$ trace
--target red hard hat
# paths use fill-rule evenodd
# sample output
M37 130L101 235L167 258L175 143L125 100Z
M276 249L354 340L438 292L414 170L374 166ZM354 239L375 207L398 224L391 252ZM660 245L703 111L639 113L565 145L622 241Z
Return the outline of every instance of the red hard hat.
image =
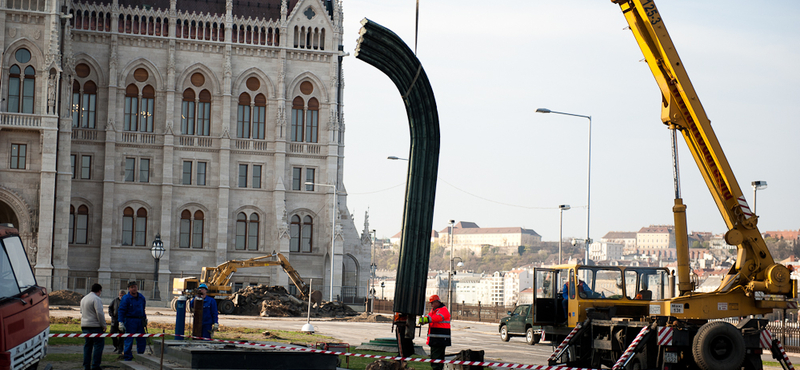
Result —
M440 299L438 295L435 294L431 296L430 295L429 302L440 301Z

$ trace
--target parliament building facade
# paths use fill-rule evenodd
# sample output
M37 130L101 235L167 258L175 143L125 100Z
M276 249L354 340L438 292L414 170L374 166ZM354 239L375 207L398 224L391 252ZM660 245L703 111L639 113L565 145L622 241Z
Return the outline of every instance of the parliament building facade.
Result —
M162 301L172 298L172 277L198 276L202 267L279 252L285 255L304 280L323 292L325 299L364 300L369 266L369 237L358 232L346 205L347 196L342 177L344 141L342 102L342 2L317 0L0 0L0 39L3 43L0 115L0 223L11 223L19 229L40 283L53 290L68 289L84 292L94 281L113 291L136 279L150 299L156 275ZM236 288L256 284L291 286L280 267L240 269L231 281ZM167 249L157 266L150 250L158 235Z

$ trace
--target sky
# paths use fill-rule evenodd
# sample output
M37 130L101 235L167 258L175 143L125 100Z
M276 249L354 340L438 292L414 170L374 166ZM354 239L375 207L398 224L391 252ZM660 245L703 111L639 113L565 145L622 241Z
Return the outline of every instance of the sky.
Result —
M546 241L558 241L560 203L573 207L563 214L563 237L586 237L587 149L588 119L535 112L536 108L592 116L590 237L597 240L610 231L636 231L651 224L673 224L672 206L674 199L670 134L660 120L661 94L619 7L607 0L544 1L536 0L480 1L420 0L419 31L417 52L434 90L440 122L441 146L433 229L444 230L450 220L475 222L482 227L522 227L535 230ZM750 1L663 0L655 2L746 199L753 206L752 180L768 181L768 188L757 192L757 211L760 231L800 229L800 144L800 120L796 111L800 103L800 25L800 2L785 0L770 3L769 7ZM407 162L387 160L387 156L409 157L408 121L399 92L385 74L353 56L363 17L389 28L414 49L415 0L344 0L345 50L351 54L344 59L345 148L344 179L348 206L358 230L363 230L365 211L369 211L369 226L380 237L389 237L401 231ZM679 136L681 187L690 231L724 232L728 230L683 140Z

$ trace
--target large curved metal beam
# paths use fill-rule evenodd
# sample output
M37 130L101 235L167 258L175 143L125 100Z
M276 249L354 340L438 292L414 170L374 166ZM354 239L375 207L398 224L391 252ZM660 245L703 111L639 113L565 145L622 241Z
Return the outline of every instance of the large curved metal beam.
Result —
M400 253L393 310L398 313L413 315L421 315L424 310L434 206L437 179L440 138L438 115L434 94L426 74L420 62L412 51L395 33L384 27L365 18L362 22L362 26L356 49L355 56L382 71L392 80L400 93L406 109L409 123L411 140Z

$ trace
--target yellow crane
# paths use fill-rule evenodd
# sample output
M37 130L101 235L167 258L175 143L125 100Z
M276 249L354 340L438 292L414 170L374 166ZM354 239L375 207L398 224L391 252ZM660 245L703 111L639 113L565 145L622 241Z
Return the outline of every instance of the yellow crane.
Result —
M707 370L761 369L761 346L769 348L776 359L785 366L779 342L770 338L766 328L767 320L753 317L771 313L776 309L796 307L797 283L790 279L790 269L774 261L757 227L758 217L749 207L739 186L653 0L610 0L620 7L641 50L662 94L661 120L672 133L675 196L673 209L676 241L678 294L655 297L650 301L632 293L642 286L642 281L652 281L642 292L651 292L654 282L663 287L664 277L653 281L654 274L648 270L646 278L624 275L612 268L567 266L566 273L557 275L569 287L566 299L550 304L545 300L540 304L554 306L548 321L567 318L572 334L549 360L551 365L563 363L575 367L611 366L618 368L698 369ZM695 292L696 284L691 279L685 205L681 197L677 155L678 133L683 137L728 228L724 240L738 249L736 261L714 291L705 293ZM582 297L572 292L581 290L580 286L599 287L612 293ZM567 301L563 315L556 304ZM715 319L739 320L737 325ZM611 276L620 276L617 284Z

